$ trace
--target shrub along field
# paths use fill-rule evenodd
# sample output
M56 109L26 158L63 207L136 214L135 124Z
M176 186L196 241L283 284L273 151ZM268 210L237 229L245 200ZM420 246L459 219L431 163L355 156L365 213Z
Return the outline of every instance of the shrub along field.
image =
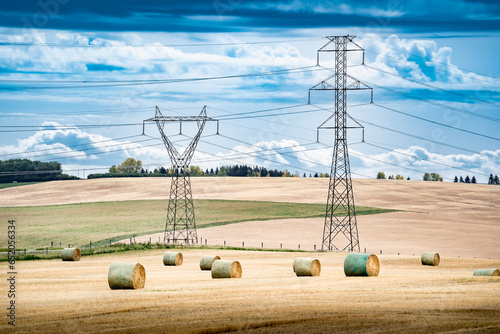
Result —
M41 247L49 247L52 242L82 246L92 241L93 245L108 243L111 238L113 242L129 237L156 233L164 231L167 201L163 200L139 200L135 201L121 201L29 207L6 207L0 208L0 218L5 219L16 219L17 236L16 245L18 249L33 249ZM258 221L276 219L299 218L312 218L324 216L325 204L285 203L258 201L200 200L194 200L197 227L202 228L237 223L245 221ZM394 210L365 207L357 207L357 215L364 215L395 211Z

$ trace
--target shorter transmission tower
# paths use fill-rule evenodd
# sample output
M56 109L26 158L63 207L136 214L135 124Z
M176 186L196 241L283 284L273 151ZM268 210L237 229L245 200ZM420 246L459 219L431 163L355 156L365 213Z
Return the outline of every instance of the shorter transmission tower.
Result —
M205 105L198 116L163 116L159 108L156 107L155 117L143 121L143 135L146 122L155 122L161 135L171 160L173 173L171 180L170 194L168 205L164 236L164 242L176 244L197 244L198 242L193 201L189 171L189 166L202 132L207 121L217 121L217 135L219 126L218 120L206 116L206 107ZM198 130L190 143L181 154L177 151L165 132L165 124L179 121L182 135L182 122L196 122Z

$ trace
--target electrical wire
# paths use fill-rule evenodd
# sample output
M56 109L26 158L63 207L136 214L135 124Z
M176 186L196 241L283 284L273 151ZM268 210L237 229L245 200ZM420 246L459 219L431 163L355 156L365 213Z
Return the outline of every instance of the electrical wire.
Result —
M433 60L432 59L430 60L420 55L415 54L407 51L394 48L390 47L385 44L380 43L370 40L368 40L368 42L382 46L382 47L403 53L425 60L425 63L431 62L437 64L449 66L450 64ZM497 77L477 72L454 65L453 66L464 71L487 77L494 79L498 79ZM367 51L375 53L381 55L390 57L392 57L387 55L365 49ZM429 68L431 66L425 65ZM450 72L449 72L447 73L454 74Z
M386 74L403 79L407 81L421 85L429 88L434 90L438 90L444 92L479 102L496 106L500 106L500 104L495 102L490 101L481 99L475 97L449 90L439 87L417 80L405 77L401 75L389 72L376 67L365 64L366 67L380 72Z
M172 79L142 80L107 81L94 81L102 84L95 84L91 81L60 81L59 83L79 83L84 85L63 85L59 86L55 85L41 86L21 87L30 90L49 89L87 88L117 87L126 86L153 85L160 84L179 83L203 81L226 79L243 78L266 76L287 74L291 74L322 71L326 69L324 69L313 66L302 67L287 69L255 73L232 75L194 78ZM4 86L3 89L8 90L10 88L18 90L20 87L14 87ZM47 81L43 83L51 84L58 82L54 81ZM7 81L3 80L3 82L10 82L12 81ZM24 83L31 83L29 82L21 82ZM92 83L87 85L86 83Z
M50 47L77 48L110 48L133 47L177 47L220 46L248 45L267 44L287 43L303 41L310 41L319 40L319 38L303 38L301 39L278 40L270 41L242 42L222 43L202 43L180 44L154 44L132 45L117 45L81 44L73 44L51 43L32 43L10 42L0 42L0 46L26 46L33 47L31 46L41 47L46 46Z
M397 110L393 108L388 107L375 103L373 103L373 105L386 110L407 116L413 118L434 124L449 128L466 133L478 136L485 138L491 139L496 141L500 141L500 138L490 136L479 133L473 131L467 130L442 123L430 120L429 119L417 116Z

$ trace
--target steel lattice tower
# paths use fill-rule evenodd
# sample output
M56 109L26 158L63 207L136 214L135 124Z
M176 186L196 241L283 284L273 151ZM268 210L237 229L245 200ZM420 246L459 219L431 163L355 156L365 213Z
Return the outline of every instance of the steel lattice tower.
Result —
M331 250L352 252L360 250L355 207L352 185L347 140L347 128L353 128L347 125L348 117L352 119L347 113L347 90L372 89L347 74L347 51L363 51L363 63L364 61L364 50L351 40L356 36L346 36L327 36L329 41L318 51L317 59L319 67L320 52L334 52L335 60L335 73L310 89L309 94L310 103L310 90L333 90L335 94L335 104L334 113L318 127L318 141L319 139L319 129L335 129L335 137L328 194L322 242L322 250ZM333 117L335 121L335 127L322 126ZM358 48L348 49L349 44L353 44ZM333 85L329 83L330 80L334 81Z
M156 107L155 117L145 120L143 124L143 135L144 133L144 123L149 122L155 122L163 140L171 160L173 173L171 183L164 237L164 242L178 244L197 244L198 242L193 201L189 171L189 166L202 132L207 121L218 121L206 116L206 107L205 105L198 116L163 116L158 107ZM169 139L164 129L167 122L180 122L182 130L182 122L196 122L199 130L181 155Z

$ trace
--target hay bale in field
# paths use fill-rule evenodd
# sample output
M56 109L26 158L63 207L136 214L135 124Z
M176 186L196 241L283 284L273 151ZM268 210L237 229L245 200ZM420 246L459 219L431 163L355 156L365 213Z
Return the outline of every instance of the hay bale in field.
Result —
M500 270L496 268L491 268L489 269L479 269L474 271L473 276L500 276Z
M380 268L380 263L378 258L376 255L367 253L349 253L346 257L344 261L344 272L346 276L378 276Z
M211 274L212 278L241 278L242 274L242 267L238 261L226 260L217 260L213 262L211 269Z
M182 265L183 261L183 256L181 253L177 252L168 251L164 254L163 258L163 262L165 266L178 266Z
M108 284L111 289L140 289L144 288L146 277L145 268L139 263L128 263L116 262L111 264L108 273Z
M293 265L293 269L297 276L319 276L321 271L321 265L319 260L311 258L297 257L294 261Z
M440 261L440 256L438 253L432 252L424 252L421 257L421 261L422 265L437 266L439 265Z
M200 261L200 269L203 270L211 270L213 262L217 260L221 260L219 256L209 255L203 255Z
M64 248L61 252L61 257L62 261L79 261L81 256L81 252L79 248Z

